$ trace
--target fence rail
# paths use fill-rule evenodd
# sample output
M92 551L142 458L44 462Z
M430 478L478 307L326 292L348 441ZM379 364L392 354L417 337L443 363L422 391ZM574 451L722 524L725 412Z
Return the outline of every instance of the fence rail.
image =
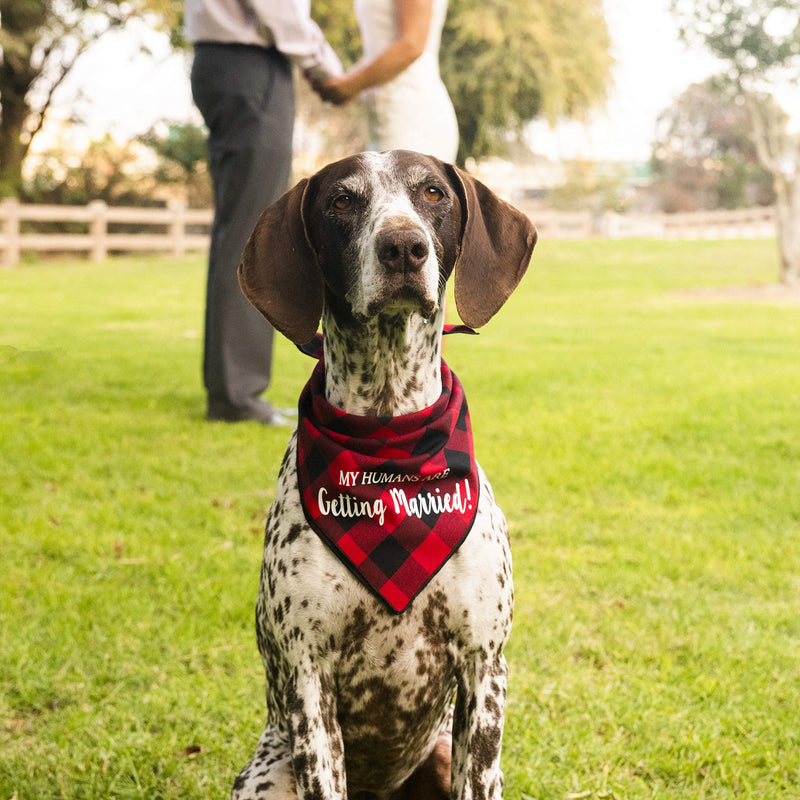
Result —
M181 256L190 251L205 250L209 244L213 211L189 209L180 202L159 209L111 207L99 201L83 206L64 206L21 204L12 198L0 201L0 266L11 267L18 265L22 252L83 252L98 263L114 252L158 252ZM771 238L776 236L775 210L767 207L741 210L648 215L581 212L562 212L522 207L536 224L542 237L547 239L624 238L690 239ZM83 230L75 232L53 232L41 229L54 224L70 224ZM135 232L114 231L113 228L136 226L142 229Z
M609 211L597 216L590 211L573 212L527 209L521 207L533 220L541 236L551 239L582 239L594 236L613 239L636 238L671 239L724 239L773 238L777 235L775 210L772 206L747 209L723 210L669 214L616 214Z
M207 249L209 243L213 211L206 209L189 209L182 203L172 203L166 208L111 207L98 200L86 206L73 206L22 204L12 198L0 201L0 264L9 268L18 264L23 252L84 252L94 261L103 262L109 253L135 251L164 252L179 257L190 251ZM80 227L83 231L69 232L41 230L56 223ZM141 228L135 232L113 230L117 228L132 226Z

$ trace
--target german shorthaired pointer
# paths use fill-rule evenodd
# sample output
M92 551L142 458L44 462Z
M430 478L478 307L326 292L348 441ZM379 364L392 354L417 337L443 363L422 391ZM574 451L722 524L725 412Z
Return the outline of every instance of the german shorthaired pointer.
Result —
M496 800L502 796L500 758L507 676L503 650L511 626L513 594L508 529L485 476L473 459L467 409L458 382L440 358L446 280L454 272L456 306L464 324L473 328L485 324L501 307L527 270L537 233L527 218L457 167L408 151L360 154L332 164L300 183L263 213L244 252L239 279L248 299L298 347L312 340L322 319L322 359L301 399L298 429L289 442L267 524L256 616L258 646L266 669L268 722L254 756L234 782L235 800L420 800L425 799ZM350 453L366 442L370 450L364 463ZM422 433L412 432L408 419L422 424ZM412 461L417 474L403 471ZM348 434L349 420L359 429Z

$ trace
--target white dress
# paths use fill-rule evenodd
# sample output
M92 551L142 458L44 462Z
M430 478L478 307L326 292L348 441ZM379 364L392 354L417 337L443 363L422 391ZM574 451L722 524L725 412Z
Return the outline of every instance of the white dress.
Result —
M439 50L441 33L447 9L447 0L433 0L431 27L424 53L399 75L389 82L365 92L370 137L369 147L374 150L407 149L435 156L450 163L455 160L458 147L458 128L454 108L439 73ZM395 40L397 33L395 0L354 0L355 13L361 33L365 59L372 60Z

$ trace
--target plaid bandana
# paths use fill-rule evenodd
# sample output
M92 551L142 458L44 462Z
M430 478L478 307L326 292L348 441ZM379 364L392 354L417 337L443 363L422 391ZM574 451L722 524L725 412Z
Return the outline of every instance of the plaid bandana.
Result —
M458 379L442 361L442 394L430 408L397 417L379 418L350 415L331 406L324 397L324 363L320 360L300 397L298 429L298 476L303 509L309 524L356 577L398 613L404 610L466 538L477 513L479 486L474 459L470 418L462 387ZM302 351L321 358L321 336Z

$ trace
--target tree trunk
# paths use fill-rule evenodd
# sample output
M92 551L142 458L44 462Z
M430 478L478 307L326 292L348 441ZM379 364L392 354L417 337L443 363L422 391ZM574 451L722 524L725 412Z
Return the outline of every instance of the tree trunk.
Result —
M2 28L8 43L3 49L3 55L0 65L0 196L19 196L22 184L22 163L29 147L29 141L23 141L22 136L29 111L27 96L31 86L40 70L33 65L33 47L30 35L38 30L47 20L46 7L40 2L15 3L2 3Z
M779 250L781 263L780 270L780 282L785 285L792 286L800 285L800 175L796 175L792 180L783 175L776 180L777 196L777 221Z
M22 142L23 127L27 114L27 106L23 103L15 103L13 97L3 97L2 110L2 117L0 121L0 197L18 197L22 186L22 165L28 146Z
M745 95L758 161L772 174L776 196L778 246L780 257L780 270L779 279L782 284L794 286L800 284L800 145L796 136L788 131L788 116L772 99L751 95Z

